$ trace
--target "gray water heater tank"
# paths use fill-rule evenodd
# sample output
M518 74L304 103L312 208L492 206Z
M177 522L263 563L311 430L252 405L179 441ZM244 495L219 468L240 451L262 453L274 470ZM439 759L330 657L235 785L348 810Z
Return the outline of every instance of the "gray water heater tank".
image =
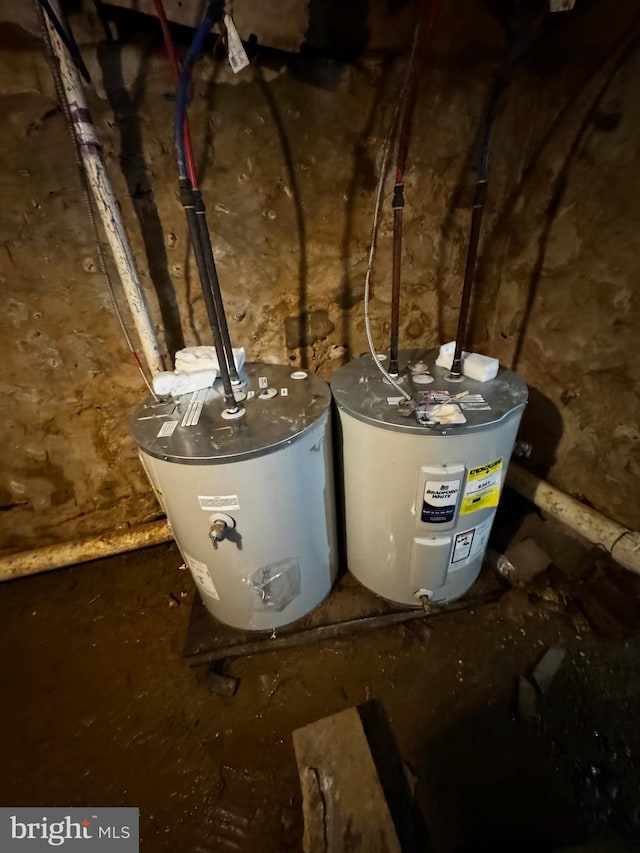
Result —
M400 375L409 394L434 403L448 396L458 396L453 405L460 423L427 426L419 423L415 413L405 414L399 393L385 380L368 353L335 373L330 386L340 414L348 568L363 585L386 599L407 605L418 604L425 595L434 603L446 603L464 595L479 574L521 417L528 398L526 384L514 373L501 367L495 379L482 383L466 378L456 384L445 381L449 371L435 366L436 351L413 350L400 352Z
M244 414L240 419L227 419L219 379L212 388L159 403L150 399L136 409L130 425L144 467L158 499L167 516L176 541L207 609L221 622L244 630L271 630L297 620L312 610L330 591L337 569L337 561L330 421L330 393L327 385L315 375L272 364L248 364L241 373Z

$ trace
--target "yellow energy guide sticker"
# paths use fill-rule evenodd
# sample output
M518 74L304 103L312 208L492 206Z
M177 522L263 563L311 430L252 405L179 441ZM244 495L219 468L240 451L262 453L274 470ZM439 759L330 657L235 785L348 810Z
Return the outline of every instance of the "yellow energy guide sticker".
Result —
M502 457L487 464L469 469L460 511L462 515L469 514L482 509L497 506L499 499L502 468Z

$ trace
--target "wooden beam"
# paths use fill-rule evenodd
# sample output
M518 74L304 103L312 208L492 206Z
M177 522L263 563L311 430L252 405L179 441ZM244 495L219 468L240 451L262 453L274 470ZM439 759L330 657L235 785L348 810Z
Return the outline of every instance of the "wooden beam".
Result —
M357 708L351 708L292 732L303 796L304 828L303 853L403 853Z

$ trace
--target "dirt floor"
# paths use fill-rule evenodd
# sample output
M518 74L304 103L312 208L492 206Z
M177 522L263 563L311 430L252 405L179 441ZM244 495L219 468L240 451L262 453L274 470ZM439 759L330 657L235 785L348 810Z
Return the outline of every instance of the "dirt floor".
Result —
M541 851L571 848L605 851L640 850L640 639L603 639L546 577L531 589L509 591L498 603L433 619L427 627L403 626L295 651L273 652L229 663L227 671L241 681L235 697L226 701L209 692L205 669L192 670L181 655L195 590L174 546L166 546L1 585L0 616L5 634L0 653L4 689L0 730L3 759L0 800L5 805L131 805L140 807L142 850L200 852L301 850L301 798L291 738L292 729L368 699L378 700L387 714L436 851ZM528 723L517 710L518 678L528 675L547 648L556 644L566 649L566 658ZM578 564L585 551L535 516L526 522L560 565Z

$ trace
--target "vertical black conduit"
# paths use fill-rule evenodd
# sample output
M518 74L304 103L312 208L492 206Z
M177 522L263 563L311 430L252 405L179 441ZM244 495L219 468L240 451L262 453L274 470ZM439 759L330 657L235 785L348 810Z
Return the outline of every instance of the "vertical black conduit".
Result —
M462 377L462 355L464 348L472 291L475 277L481 228L487 195L490 152L493 129L501 98L510 80L514 64L530 43L548 10L548 2L544 0L535 12L532 21L517 21L518 8L515 9L513 21L507 23L507 34L503 59L494 80L478 135L479 155L477 178L474 195L466 264L456 332L454 356L450 373L447 378L452 381L459 381ZM519 24L521 32L517 35L516 28Z
M493 126L500 98L507 81L505 63L497 76L482 125L480 139L481 149L477 180L474 193L470 231L464 277L456 334L454 355L449 379L456 380L462 377L462 356L477 262L477 256L483 216L487 194L490 145Z
M213 296L215 310L218 317L223 347L232 384L241 384L238 376L233 355L233 350L216 267L213 254L213 250L206 215L206 208L200 190L194 186L193 191L193 198L195 206L195 213L205 258L208 278Z
M187 168L184 136L188 87L193 66L213 25L223 15L223 5L220 1L209 4L203 21L198 28L185 58L176 94L176 102L174 136L178 166L180 197L186 216L201 284L204 300L218 358L226 405L229 411L237 412L239 408L234 395L232 382L239 382L233 357L232 348L206 218L206 210L199 189L192 184Z
M406 98L402 116L397 155L394 191L392 203L393 215L392 289L391 313L390 361L389 372L391 376L397 376L399 371L398 364L400 312L400 295L402 250L404 194L404 176L408 154L410 135L417 94L421 68L428 37L440 11L440 0L432 0L430 11L427 12L427 0L420 2L416 49L413 58L413 64L407 81Z

